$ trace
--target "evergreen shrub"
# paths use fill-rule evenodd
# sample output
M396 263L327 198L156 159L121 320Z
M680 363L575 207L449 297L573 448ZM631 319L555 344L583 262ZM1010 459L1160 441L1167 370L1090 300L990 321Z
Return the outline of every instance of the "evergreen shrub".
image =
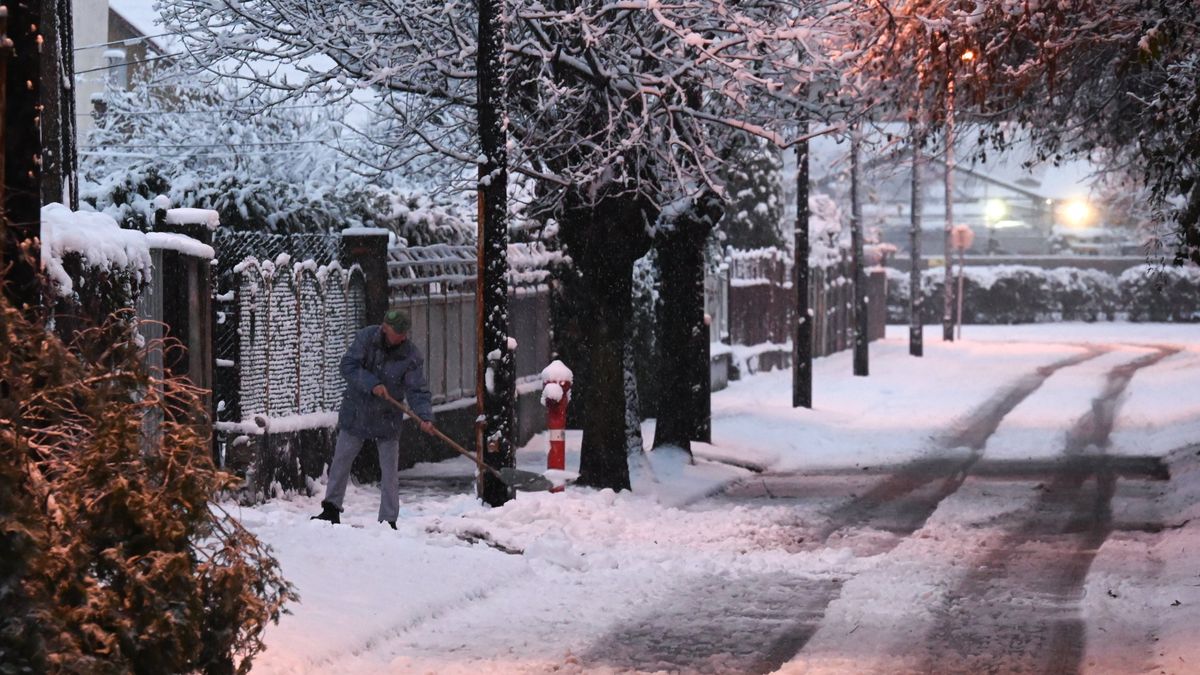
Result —
M140 346L127 317L113 316L101 325L80 331L70 345L0 299L0 606L0 673L41 672L120 673L247 672L255 655L263 648L262 631L296 595L267 548L214 501L237 480L214 467L201 392L182 379L154 375L145 367L146 351L162 345Z

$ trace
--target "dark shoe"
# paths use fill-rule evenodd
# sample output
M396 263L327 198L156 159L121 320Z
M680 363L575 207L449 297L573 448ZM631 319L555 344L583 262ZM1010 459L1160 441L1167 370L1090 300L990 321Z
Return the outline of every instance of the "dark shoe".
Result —
M310 518L311 519L325 520L333 524L340 524L340 510L334 505L332 503L323 501L321 504L323 511L319 514Z
M391 529L395 530L397 529L396 522L394 521L386 521L387 523L391 528Z

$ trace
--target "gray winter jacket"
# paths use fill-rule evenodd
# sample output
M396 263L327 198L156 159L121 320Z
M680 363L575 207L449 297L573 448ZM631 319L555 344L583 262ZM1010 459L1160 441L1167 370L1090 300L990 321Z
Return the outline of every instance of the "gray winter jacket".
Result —
M341 373L347 384L342 400L338 421L340 429L360 438L395 439L399 437L403 414L389 402L373 395L371 391L376 385L384 384L392 398L406 402L422 420L433 421L431 397L424 371L424 361L419 349L409 340L395 346L388 345L380 327L373 325L359 330L340 363Z

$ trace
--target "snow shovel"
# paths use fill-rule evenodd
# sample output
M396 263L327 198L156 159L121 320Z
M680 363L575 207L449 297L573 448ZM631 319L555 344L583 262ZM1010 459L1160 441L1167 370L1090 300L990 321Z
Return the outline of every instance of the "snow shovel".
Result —
M547 491L554 487L552 482L541 474L521 470L511 467L504 467L499 470L481 461L473 454L458 444L435 427L432 433L443 441L455 451L471 460L482 470L488 472L507 486L517 490L530 492ZM385 394L386 400L419 423L420 419L406 403L395 400L389 394Z

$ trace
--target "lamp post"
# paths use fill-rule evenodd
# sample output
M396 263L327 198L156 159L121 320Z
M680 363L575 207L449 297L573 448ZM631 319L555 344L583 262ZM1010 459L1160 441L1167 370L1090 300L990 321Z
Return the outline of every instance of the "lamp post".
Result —
M961 339L963 309L965 252L974 242L974 233L968 225L958 224L953 227L951 233L952 246L958 251L959 259L959 267L957 283L957 339ZM949 260L947 260L947 267L949 270Z

